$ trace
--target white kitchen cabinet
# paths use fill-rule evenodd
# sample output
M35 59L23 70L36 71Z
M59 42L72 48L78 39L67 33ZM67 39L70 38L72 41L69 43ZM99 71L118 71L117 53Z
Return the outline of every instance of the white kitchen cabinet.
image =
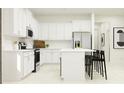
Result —
M25 9L26 17L26 25L28 26L32 26L32 14L30 10L29 9Z
M75 31L80 32L90 32L91 28L91 21L89 20L74 20L73 22L72 20L72 25L73 29L72 27L73 32L77 32Z
M29 63L29 57L28 56L24 56L23 59L24 68L23 69L24 71L23 75L26 76L28 74L29 66L28 67Z
M18 37L25 37L26 35L26 18L24 9L14 8L15 9L9 8L10 9L5 8L7 9L3 9L3 22L4 26L3 24L4 35Z
M59 63L59 58L60 54L59 50L53 49L43 49L41 50L41 54L40 61L41 59L41 64L46 63Z
M41 66L44 62L45 58L44 51L42 50L40 50L40 64Z
M3 76L1 77L3 77L3 81L5 82L10 81L15 81L23 79L24 77L31 73L34 69L34 51L4 51L3 54L3 62L2 66L3 64L3 70L2 68L3 72Z
M48 29L49 36L49 40L57 40L56 37L58 36L57 32L56 23L49 23L49 31Z
M39 32L38 27L38 23L34 17L32 20L33 24L32 25L33 34L33 38L34 40L38 40L39 38Z
M41 23L40 26L40 32L41 30L40 34L41 32L40 36L41 38L39 39L46 40L72 40L72 24L70 23Z
M65 29L64 40L72 40L72 23L65 23Z
M19 17L19 22L18 20L19 26L19 37L26 37L26 17L25 10L23 9L19 9L19 15L18 13Z
M48 40L49 34L48 35L49 29L49 24L47 23L41 23L40 26L40 36L41 40Z
M26 27L29 26L33 29L34 35L34 39L39 39L39 34L38 23L34 17L33 16L30 10L21 8L7 8L2 10L3 14L3 15L2 17L4 26L3 24L3 32L4 32L3 34L8 36L19 37L26 37Z
M59 63L59 61L60 53L58 52L54 52L53 50L52 57L52 62L55 63Z
M64 23L57 23L57 28L56 39L59 40L64 40L65 29L64 25L65 27Z
M23 55L23 58L24 62L23 60L24 69L23 67L24 71L24 77L30 73L34 70L34 53L29 52L25 52Z
M44 61L46 63L52 63L52 58L51 51L45 51L44 54L44 58L45 56Z
M2 20L3 18L3 25L4 23L3 28L3 34L9 36L18 36L19 32L18 27L19 29L19 22L18 24L19 17L18 13L19 15L19 9L15 9L5 8L7 9L3 9L2 14L3 12Z

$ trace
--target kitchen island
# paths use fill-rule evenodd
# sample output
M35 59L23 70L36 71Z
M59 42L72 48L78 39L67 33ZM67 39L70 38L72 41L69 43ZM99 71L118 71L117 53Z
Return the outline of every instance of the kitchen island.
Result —
M60 62L60 73L61 77L63 80L72 81L78 81L85 80L85 53L87 52L91 52L94 50L88 49L61 49L60 56L61 56L60 59L61 57Z

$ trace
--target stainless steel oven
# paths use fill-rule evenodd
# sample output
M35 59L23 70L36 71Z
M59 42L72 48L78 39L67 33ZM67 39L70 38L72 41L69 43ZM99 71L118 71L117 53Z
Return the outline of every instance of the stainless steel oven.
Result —
M32 72L37 72L40 68L40 49L35 49L34 52L34 71Z

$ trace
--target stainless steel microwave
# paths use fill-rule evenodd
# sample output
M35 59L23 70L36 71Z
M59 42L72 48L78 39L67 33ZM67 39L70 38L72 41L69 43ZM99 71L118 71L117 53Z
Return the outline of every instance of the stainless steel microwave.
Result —
M33 36L33 32L31 28L29 27L27 27L27 38L32 38Z

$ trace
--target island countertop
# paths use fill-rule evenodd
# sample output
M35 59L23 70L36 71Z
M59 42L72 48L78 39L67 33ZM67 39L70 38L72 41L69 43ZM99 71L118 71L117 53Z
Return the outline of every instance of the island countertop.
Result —
M89 49L77 48L73 49L67 48L69 49L62 49L59 51L64 52L93 52L95 50Z

